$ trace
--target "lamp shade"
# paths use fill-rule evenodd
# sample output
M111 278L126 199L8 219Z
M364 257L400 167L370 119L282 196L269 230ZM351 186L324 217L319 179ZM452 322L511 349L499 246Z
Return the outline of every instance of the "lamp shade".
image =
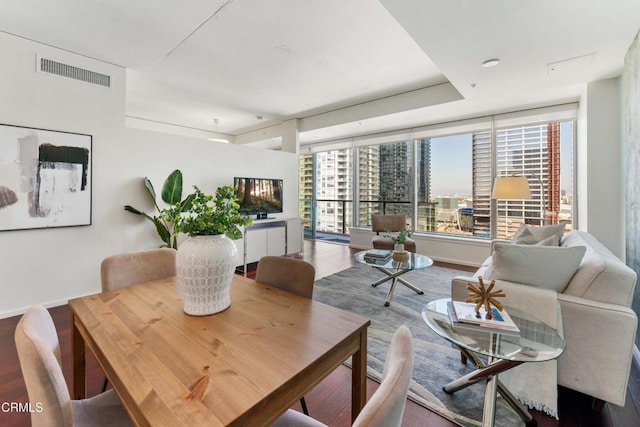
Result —
M522 176L507 176L503 177L496 177L494 183L492 194L492 199L530 199L532 198L528 181L526 177Z

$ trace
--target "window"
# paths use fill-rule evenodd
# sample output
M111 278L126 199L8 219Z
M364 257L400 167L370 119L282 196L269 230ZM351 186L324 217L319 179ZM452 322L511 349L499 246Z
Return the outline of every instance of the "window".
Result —
M511 175L525 176L528 180L532 198L528 200L497 200L496 233L497 238L510 238L521 224L535 225L565 223L567 231L572 228L572 203L573 185L572 158L573 122L552 122L543 124L500 129L496 130L496 176Z
M427 138L416 140L416 146L418 163L417 168L418 177L417 182L417 231L423 231L462 235L473 235L473 191L472 146L473 138L471 134Z
M326 230L346 234L352 222L357 226L369 227L372 213L405 214L411 227L418 233L429 233L480 238L510 237L521 224L553 224L564 221L571 230L573 221L573 140L576 105L568 104L519 113L513 113L415 129L408 133L394 132L333 143L333 147L345 147L301 156L300 166L301 216L306 220L313 221L318 231ZM518 175L528 177L532 198L527 200L491 200L491 194L495 176Z
M338 149L318 152L313 154L302 154L299 158L299 214L303 221L305 237L320 237L330 239L332 234L348 234L352 222L353 212L353 175L352 171L353 149Z

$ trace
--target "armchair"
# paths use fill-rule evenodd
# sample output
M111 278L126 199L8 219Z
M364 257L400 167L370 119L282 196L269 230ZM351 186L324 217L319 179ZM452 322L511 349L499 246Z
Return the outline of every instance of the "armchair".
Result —
M372 214L371 217L372 231L376 233L372 240L373 248L377 249L392 250L394 249L395 244L393 240L382 235L380 233L392 232L393 233L406 229L407 225L406 215L392 215ZM415 253L416 251L416 243L413 239L407 238L404 244L405 250Z

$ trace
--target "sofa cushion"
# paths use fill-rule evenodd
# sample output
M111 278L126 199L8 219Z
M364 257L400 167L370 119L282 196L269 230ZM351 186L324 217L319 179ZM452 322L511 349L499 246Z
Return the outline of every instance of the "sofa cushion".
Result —
M583 231L575 230L569 233L563 238L561 245L565 247L583 246L587 248L585 255L578 270L565 290L566 294L607 303L623 305L629 307L633 296L636 280L636 273L619 259L591 234Z
M534 244L544 240L554 235L558 237L558 246L563 237L565 230L565 224L560 224L545 226L531 227L522 223L512 238L512 243L519 244Z
M492 257L493 261L489 279L499 279L554 290L558 292L563 292L578 268L586 249L582 246L569 247L507 244L497 243Z

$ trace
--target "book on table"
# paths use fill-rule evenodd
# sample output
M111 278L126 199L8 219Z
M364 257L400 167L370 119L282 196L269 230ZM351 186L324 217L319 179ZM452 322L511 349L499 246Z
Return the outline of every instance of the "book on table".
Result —
M387 250L373 249L366 251L365 255L364 256L365 260L379 261L383 261L387 260L392 257L392 252Z
M454 328L458 328L479 331L498 333L517 336L521 335L519 329L506 310L499 311L496 307L491 307L492 319L486 319L486 312L484 306L480 308L478 313L476 313L476 303L467 303L459 301L448 301L448 312L451 323Z

